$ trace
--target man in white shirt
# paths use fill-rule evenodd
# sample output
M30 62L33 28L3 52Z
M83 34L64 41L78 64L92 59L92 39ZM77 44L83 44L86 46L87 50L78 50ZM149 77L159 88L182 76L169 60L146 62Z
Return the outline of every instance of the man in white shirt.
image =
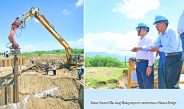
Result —
M61 65L64 65L64 62L62 58L61 61Z
M154 87L154 68L155 54L154 52L146 51L137 51L137 47L135 47L130 51L136 52L137 65L136 68L137 78L140 90L141 89L153 89ZM149 28L147 24L143 23L139 23L137 27L136 28L138 35L139 37L140 35L140 39L138 43L138 46L148 46L152 45L153 42L151 38L147 35L149 31Z
M56 74L56 70L57 70L55 63L52 68L53 72L53 76L57 75Z
M82 72L83 75L84 71L84 64L82 64L82 66L80 68Z
M6 52L6 58L10 57L9 56L9 54L7 50Z

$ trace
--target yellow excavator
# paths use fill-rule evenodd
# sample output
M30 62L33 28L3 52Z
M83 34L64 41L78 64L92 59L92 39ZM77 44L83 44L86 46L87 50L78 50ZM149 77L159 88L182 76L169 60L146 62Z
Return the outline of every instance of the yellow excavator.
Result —
M9 40L12 45L8 47L9 42L7 45L8 48L10 48L10 53L15 54L19 54L20 52L19 44L16 43L13 37L16 32L16 30L20 28L20 29L24 28L25 24L26 21L33 17L34 17L49 31L62 45L65 49L67 54L66 55L66 59L64 60L64 64L67 65L80 65L82 64L81 60L80 62L76 62L76 60L79 61L75 58L80 58L80 55L73 55L71 54L71 50L69 45L55 30L52 26L42 14L40 14L39 9L40 8L33 8L32 6L31 10L28 11L24 13L20 16L15 19L15 20L12 24L12 25L9 36L8 37Z

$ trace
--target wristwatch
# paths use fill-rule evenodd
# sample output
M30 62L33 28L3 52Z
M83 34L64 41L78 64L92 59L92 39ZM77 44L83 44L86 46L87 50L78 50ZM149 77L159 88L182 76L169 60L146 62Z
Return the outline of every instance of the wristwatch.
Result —
M142 47L140 47L139 50L142 50Z

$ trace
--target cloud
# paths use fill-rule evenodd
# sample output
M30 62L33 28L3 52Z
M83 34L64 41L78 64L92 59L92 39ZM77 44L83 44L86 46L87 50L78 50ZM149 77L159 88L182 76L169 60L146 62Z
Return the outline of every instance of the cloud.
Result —
M156 10L160 5L159 0L123 0L123 4L122 2L116 3L116 8L113 9L112 12L119 12L123 14L125 14L126 17L132 19L144 18L147 12L154 10Z
M6 45L0 44L0 54L2 52L9 51L9 48L6 47ZM10 46L9 44L8 46Z
M139 38L136 31L133 31L129 32L125 33L127 34L113 33L109 32L99 33L89 33L85 35L84 42L85 48L85 52L105 52L111 54L115 54L123 56L127 55L131 55L135 54L130 51L133 47L137 46L137 43Z
M80 39L79 39L75 41L70 41L68 42L70 46L70 48L77 48L81 49L84 48L84 39L82 38Z
M20 45L21 51L21 52L25 52L36 51L42 51L53 50L60 49L64 49L64 48L61 44L57 43L49 42L50 43L45 42L41 42L41 43L32 44L21 46ZM68 43L71 49L72 48L83 49L84 47L84 39L82 38L83 39L79 39L75 41L69 41ZM2 49L4 50L6 49L4 48ZM1 51L2 48L0 48Z
M84 2L84 0L78 0L75 4L76 8L77 7L83 6Z
M31 45L26 45L21 47L20 45L21 50L20 48L21 53L22 52L29 51L35 51L40 50L39 47L38 47L35 45L29 44Z
M69 15L70 13L71 12L66 9L65 9L62 11L62 15Z
M25 52L38 51L42 51L53 50L60 49L64 49L64 47L58 42L59 43L53 42L39 42L41 43L37 43L25 45L22 45L21 43L20 48L21 48L21 52ZM84 49L84 38L80 38L82 39L78 39L74 41L68 41L68 43L70 47L71 48ZM0 44L0 54L1 52L10 51L10 49L5 47L7 46L6 45ZM7 45L9 46L12 44Z

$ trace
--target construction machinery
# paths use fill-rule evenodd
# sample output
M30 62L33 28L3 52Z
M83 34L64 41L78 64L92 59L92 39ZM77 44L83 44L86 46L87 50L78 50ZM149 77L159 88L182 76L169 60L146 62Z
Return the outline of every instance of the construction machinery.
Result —
M75 58L78 57L80 58L80 55L76 56L77 55L72 56L70 47L68 43L59 35L48 21L41 13L40 15L39 8L31 8L30 10L24 13L20 16L16 18L14 22L13 21L12 25L9 36L8 36L10 43L9 42L6 46L9 48L10 48L10 53L15 54L19 54L20 52L19 44L15 42L14 38L13 37L16 32L17 29L21 29L25 27L25 22L30 19L34 17L51 33L60 43L65 49L67 54L66 55L66 59L64 60L64 64L67 65L75 64L79 65L80 64L77 59ZM7 45L11 43L12 45L8 47L9 46ZM77 60L77 62L75 61Z

